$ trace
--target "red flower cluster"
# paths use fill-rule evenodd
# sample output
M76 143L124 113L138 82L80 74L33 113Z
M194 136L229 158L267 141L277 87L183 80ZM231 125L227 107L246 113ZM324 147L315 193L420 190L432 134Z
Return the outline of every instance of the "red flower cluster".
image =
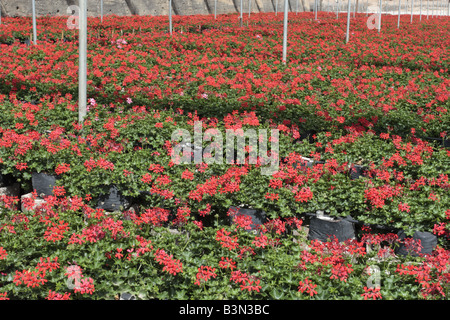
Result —
M6 259L7 255L8 255L6 251L3 247L0 247L0 260L5 259Z
M167 254L163 249L157 249L155 253L155 259L159 264L164 265L163 270L173 275L183 272L182 263L178 260L174 259L172 255Z
M317 292L315 289L317 286L317 285L312 283L308 278L305 278L304 281L301 281L299 282L298 291L302 293L306 291L311 297L318 293Z
M47 295L46 300L70 300L70 297L71 293L68 293L66 292L63 294L58 293L51 290L49 290L48 297Z
M450 284L450 274L448 271L450 267L450 253L446 250L442 248L438 248L431 254L426 256L424 263L417 265L406 265L402 264L397 266L397 272L402 275L406 275L413 276L422 286L421 294L425 298L431 297L432 298L446 297L445 290Z
M64 237L64 233L66 233L70 228L68 227L68 223L64 223L64 222L65 221L61 220L57 222L59 223L52 222L52 226L48 227L44 234L44 237L46 241L52 241L54 242L62 240Z
M223 228L216 232L216 240L219 241L223 248L228 248L230 251L239 247L238 238L237 236L230 236L231 232L227 231Z
M193 283L199 286L206 282L212 277L212 278L216 278L217 274L215 272L216 269L209 266L202 266L198 268L198 272L196 276L196 281Z

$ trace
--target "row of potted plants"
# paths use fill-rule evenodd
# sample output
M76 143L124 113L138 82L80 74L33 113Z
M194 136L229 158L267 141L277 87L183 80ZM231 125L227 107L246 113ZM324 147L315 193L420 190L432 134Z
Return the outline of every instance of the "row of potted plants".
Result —
M416 23L397 31L393 18L386 18L390 35L368 31L364 19L355 19L355 41L346 45L342 42L344 20L331 18L311 23L310 13L301 13L292 22L290 63L279 64L281 20L269 14L253 15L248 26L242 28L226 27L237 15L225 16L216 22L209 16L177 17L180 29L171 37L164 33L165 17L141 17L107 18L104 26L91 27L88 112L83 124L78 123L76 72L76 42L41 41L37 46L2 46L0 68L0 172L6 175L5 185L18 181L22 192L17 196L1 195L0 234L0 297L110 299L129 293L137 298L294 299L308 298L331 299L385 299L446 298L448 294L448 242L450 233L448 165L449 149L424 137L433 136L445 141L448 131L448 61L440 31L446 28L446 21ZM279 131L279 170L270 176L262 174L260 164L206 163L176 164L171 153L177 143L171 136L182 128L192 134L198 121L203 127L223 134L228 129ZM199 32L185 32L197 23L222 24L221 28ZM46 30L56 35L61 31L62 19L47 18L51 26ZM3 34L28 28L11 19ZM36 183L39 175L53 180L43 185L51 189L40 191ZM414 240L423 234L422 251ZM379 278L374 269L384 272L379 283L371 283ZM436 28L423 30L430 23Z
M223 213L232 205L243 203L256 209L264 210L271 218L293 216L321 211L332 217L340 218L350 215L357 221L370 224L391 225L412 235L416 231L432 231L434 224L443 221L448 203L447 194L449 186L445 163L448 153L445 149L436 150L423 142L414 144L397 136L375 135L371 133L351 133L344 135L325 133L317 134L311 144L307 139L295 144L288 134L280 134L280 171L272 176L264 176L257 165L204 164L174 165L170 152L172 131L182 128L192 128L192 118L188 116L184 118L170 111L126 112L121 113L120 120L112 122L110 118L98 119L84 138L74 135L63 136L63 128L41 135L36 132L17 133L3 131L1 153L3 161L3 173L12 175L29 190L38 189L37 194L51 195L53 185L62 186L67 193L84 197L89 195L106 209L113 210L104 203L127 209L135 201L150 198L153 204L163 198L169 207L176 208L178 201L186 202L194 210L199 212L210 205ZM225 127L209 119L202 119L204 123L211 123L218 132L237 125L244 129L253 127L264 128L258 121L253 125L241 125L248 119L258 120L254 113L235 114ZM45 181L46 191L40 191L32 181L44 173L51 178L52 182ZM151 146L142 148L142 137L136 136L135 128L146 128L145 133L152 142ZM354 167L365 168L362 176L355 180ZM106 197L111 192L118 203L111 202ZM365 166L354 166L355 161Z

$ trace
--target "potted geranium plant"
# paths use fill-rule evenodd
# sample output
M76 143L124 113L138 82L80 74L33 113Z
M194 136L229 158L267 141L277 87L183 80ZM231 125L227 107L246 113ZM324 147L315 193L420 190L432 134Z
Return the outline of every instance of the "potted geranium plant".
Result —
M9 173L16 177L18 181L25 185L31 182L31 188L36 190L38 194L43 196L50 195L53 187L56 183L57 176L65 171L59 167L60 171L56 172L59 165L67 163L70 168L70 164L76 163L82 153L78 147L77 141L64 136L64 129L59 127L51 131L48 131L43 134L35 131L28 131L24 133L17 133L13 131L8 132L4 138L11 141L9 145L3 145L0 151L4 162L4 173Z

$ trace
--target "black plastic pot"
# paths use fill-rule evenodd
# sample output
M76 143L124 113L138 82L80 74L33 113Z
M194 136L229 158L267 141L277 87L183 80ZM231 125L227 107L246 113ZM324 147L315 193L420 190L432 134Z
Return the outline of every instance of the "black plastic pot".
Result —
M53 195L53 189L56 184L58 177L55 175L48 174L43 172L39 173L34 172L33 174L32 172L32 187L36 192L39 197L50 196L48 195Z
M302 159L305 161L301 162L296 162L292 164L292 167L295 169L297 169L297 167L304 168L309 168L313 167L314 163L314 161L308 158L306 158L302 157Z
M336 237L339 242L343 242L347 240L356 238L354 223L351 218L345 218L339 219L327 217L317 216L312 216L310 220L309 230L308 235L308 240L318 240L322 242L326 242L330 239Z
M434 249L436 248L437 244L437 237L433 234L429 232L425 232L417 231L414 233L412 237L406 235L404 231L400 230L397 234L400 240L403 240L407 238L411 238L415 240L420 240L421 249L417 251L411 248L407 248L402 241L400 242L400 246L395 250L396 254L404 256L408 255L413 256L417 256L431 254Z
M439 143L439 145L445 148L450 148L450 139L446 139L439 137L425 137L421 138L427 140L431 142L435 142Z
M350 169L349 170L350 179L353 180L357 179L366 175L367 171L367 167L359 165L351 165Z
M136 300L135 296L131 295L133 294L127 293L123 293L121 294L120 295L119 301L120 300Z
M97 208L103 209L110 212L128 210L131 205L129 199L122 194L116 185L109 186L109 193L100 195L97 202Z
M10 174L4 175L0 173L0 187L3 187L11 185L14 183L14 179Z
M29 46L31 45L31 41L28 39L23 40L19 41L22 43L20 44L27 44L25 45Z
M18 100L22 103L28 103L34 105L36 105L36 107L39 103L39 101L37 100L25 101L27 100ZM49 132L52 132L48 130L46 130Z
M231 206L228 210L232 210L235 214L229 217L230 221L230 223L233 223L234 216L237 216L244 215L250 216L252 220L252 224L250 225L251 229L251 230L248 231L258 230L259 226L263 225L267 220L266 214L264 211L260 210Z

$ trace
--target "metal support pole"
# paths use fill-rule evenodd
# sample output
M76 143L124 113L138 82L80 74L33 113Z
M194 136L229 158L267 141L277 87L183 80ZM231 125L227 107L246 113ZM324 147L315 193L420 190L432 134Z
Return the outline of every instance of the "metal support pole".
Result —
M35 46L37 43L37 38L36 21L36 13L35 4L35 0L32 0L32 16L33 34L33 42Z
M399 0L398 3L398 21L397 26L398 28L400 27L400 23L401 7L401 0Z
M101 0L101 21L103 24L103 0Z
M336 13L336 19L340 18L339 17L339 0L337 0Z
M243 0L240 0L240 25L242 28L243 24Z
M276 0L275 9L275 15L277 15L278 7L278 0Z
M251 10L251 0L249 0L248 4L249 2L248 11L248 15L250 18Z
M86 115L87 93L86 86L87 88L87 9L86 0L79 0L79 5L80 9L79 16L79 85L78 83L79 89L79 122L83 124L84 118Z
M347 44L349 40L349 36L350 20L351 3L351 0L348 0L348 8L347 21L346 38L346 42Z
M214 17L216 20L217 16L217 0L215 0L214 5Z
M169 30L171 36L172 34L172 0L169 0Z
M411 9L411 24L413 21L413 12L414 4L414 0L412 0Z
M380 32L381 28L381 23L382 7L382 0L379 0L379 15L378 28L378 32Z
M422 19L422 0L420 0L420 22Z
M284 0L284 14L283 33L283 64L286 64L287 56L287 43L288 23L288 1L290 0Z
M318 0L315 0L315 4L314 2L315 6L314 7L315 15L315 20L317 20L317 16L318 6Z

